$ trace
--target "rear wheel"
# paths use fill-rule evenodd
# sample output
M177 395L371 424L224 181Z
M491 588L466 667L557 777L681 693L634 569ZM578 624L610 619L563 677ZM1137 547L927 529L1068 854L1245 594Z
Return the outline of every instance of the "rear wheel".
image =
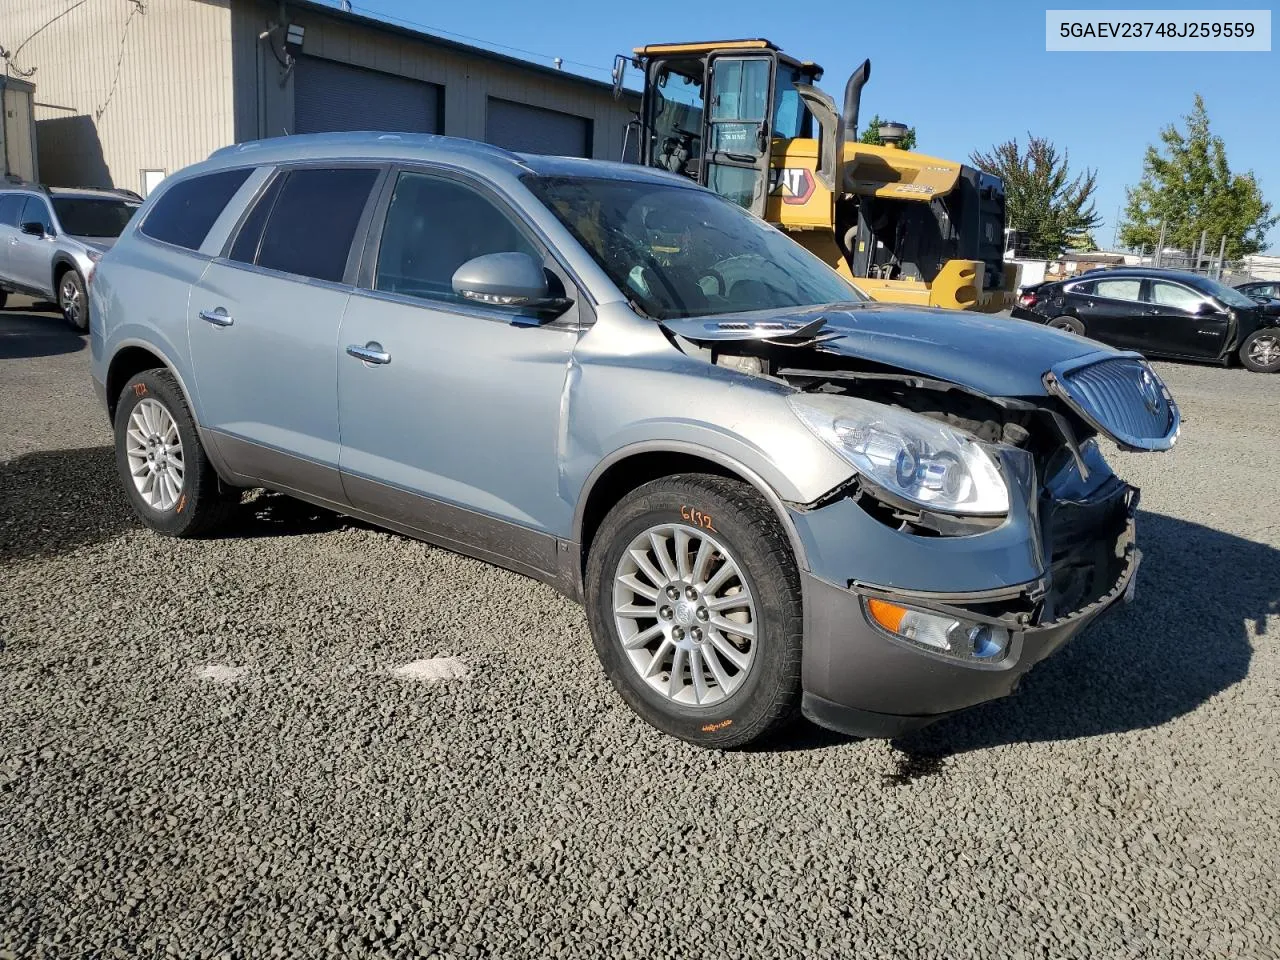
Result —
M772 510L752 488L742 482L704 475L680 475L646 483L620 501L605 519L592 544L586 577L587 609L597 653L614 688L641 717L660 730L700 746L723 749L743 746L781 725L794 714L799 697L802 624L799 576L790 546Z
M1271 373L1280 372L1280 328L1265 328L1252 333L1243 343L1239 352L1240 359L1246 368L1255 372Z
M69 326L77 332L87 332L89 328L89 307L84 283L76 269L67 269L59 277L57 287L57 302Z
M194 422L175 377L166 369L149 369L132 378L121 392L115 414L115 442L118 471L135 512L145 525L162 534L178 537L193 537L208 532L227 519L239 500L221 490L215 473L203 449Z
M1069 316L1061 316L1053 319L1048 322L1048 326L1055 329L1064 330L1079 335L1085 335L1085 329L1084 324L1076 318Z

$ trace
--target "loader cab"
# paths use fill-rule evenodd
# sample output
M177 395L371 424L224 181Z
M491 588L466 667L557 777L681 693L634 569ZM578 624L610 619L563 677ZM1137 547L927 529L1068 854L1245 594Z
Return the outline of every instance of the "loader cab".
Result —
M644 90L640 122L640 163L688 176L763 218L769 189L769 166L773 139L812 136L813 120L795 88L797 83L812 83L822 74L819 66L794 60L764 39L705 43L660 44L637 48L632 62L644 70Z

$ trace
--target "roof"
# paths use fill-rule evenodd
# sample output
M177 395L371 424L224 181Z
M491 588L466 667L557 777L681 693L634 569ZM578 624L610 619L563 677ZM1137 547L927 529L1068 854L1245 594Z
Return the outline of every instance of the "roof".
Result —
M495 52L485 48L448 39L435 34L349 11L345 11L314 0L289 0L289 6L295 9L319 14L344 23L361 26L400 36L427 42L437 46L512 66L564 81L587 86L597 91L613 95L613 87L611 83L596 80L549 66ZM632 96L639 95L632 91L623 91Z
M1111 268L1104 271L1099 271L1099 275L1105 274L1107 279L1120 278L1155 278L1175 280L1193 285L1210 279L1202 275L1188 271L1148 266L1129 266Z
M354 159L388 161L431 161L465 166L478 172L559 176L596 177L694 185L688 179L672 173L638 165L609 161L515 153L493 145L469 139L430 134L365 131L345 131L332 133L300 134L245 142L216 150L205 162L188 169L200 172L227 167L280 163L302 160Z
M776 53L779 60L819 76L823 73L822 68L812 61L802 61L784 53L779 46L764 38L729 40L691 41L651 44L634 48L633 52L636 57L652 57L676 54L704 55L713 51L734 50L750 51L755 50L766 50Z
M95 198L121 200L140 202L140 198L137 198L129 192L111 189L54 187L48 187L48 192L55 197Z

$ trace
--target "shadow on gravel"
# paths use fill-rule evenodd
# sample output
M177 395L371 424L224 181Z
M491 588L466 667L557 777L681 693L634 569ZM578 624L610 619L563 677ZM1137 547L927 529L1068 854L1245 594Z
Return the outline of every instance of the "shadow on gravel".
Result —
M86 349L87 339L69 328L59 312L52 316L45 314L32 314L31 310L40 309L43 305L27 308L0 310L0 360L11 359L25 359L74 353Z
M1193 523L1144 511L1139 518L1139 542L1144 554L1135 603L1112 613L1029 673L1014 696L966 711L893 742L896 748L920 761L1003 744L1074 739L1156 726L1188 713L1246 676L1251 658L1251 631L1263 632L1268 614L1280 613L1280 550Z
M0 464L0 564L41 557L55 556L88 545L107 541L138 525L119 483L112 447L95 447L27 453Z
M318 534L332 531L352 522L332 512L286 495L270 491L261 491L241 505L240 511L228 526L213 533L212 537L232 539Z

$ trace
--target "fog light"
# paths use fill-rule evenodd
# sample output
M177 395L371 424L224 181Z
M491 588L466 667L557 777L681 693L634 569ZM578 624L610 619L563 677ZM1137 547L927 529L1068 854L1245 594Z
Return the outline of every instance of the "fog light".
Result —
M1008 649L1011 634L1004 627L976 623L912 609L880 599L867 599L864 604L869 618L882 629L896 637L960 659L971 660L996 661L1002 658Z

